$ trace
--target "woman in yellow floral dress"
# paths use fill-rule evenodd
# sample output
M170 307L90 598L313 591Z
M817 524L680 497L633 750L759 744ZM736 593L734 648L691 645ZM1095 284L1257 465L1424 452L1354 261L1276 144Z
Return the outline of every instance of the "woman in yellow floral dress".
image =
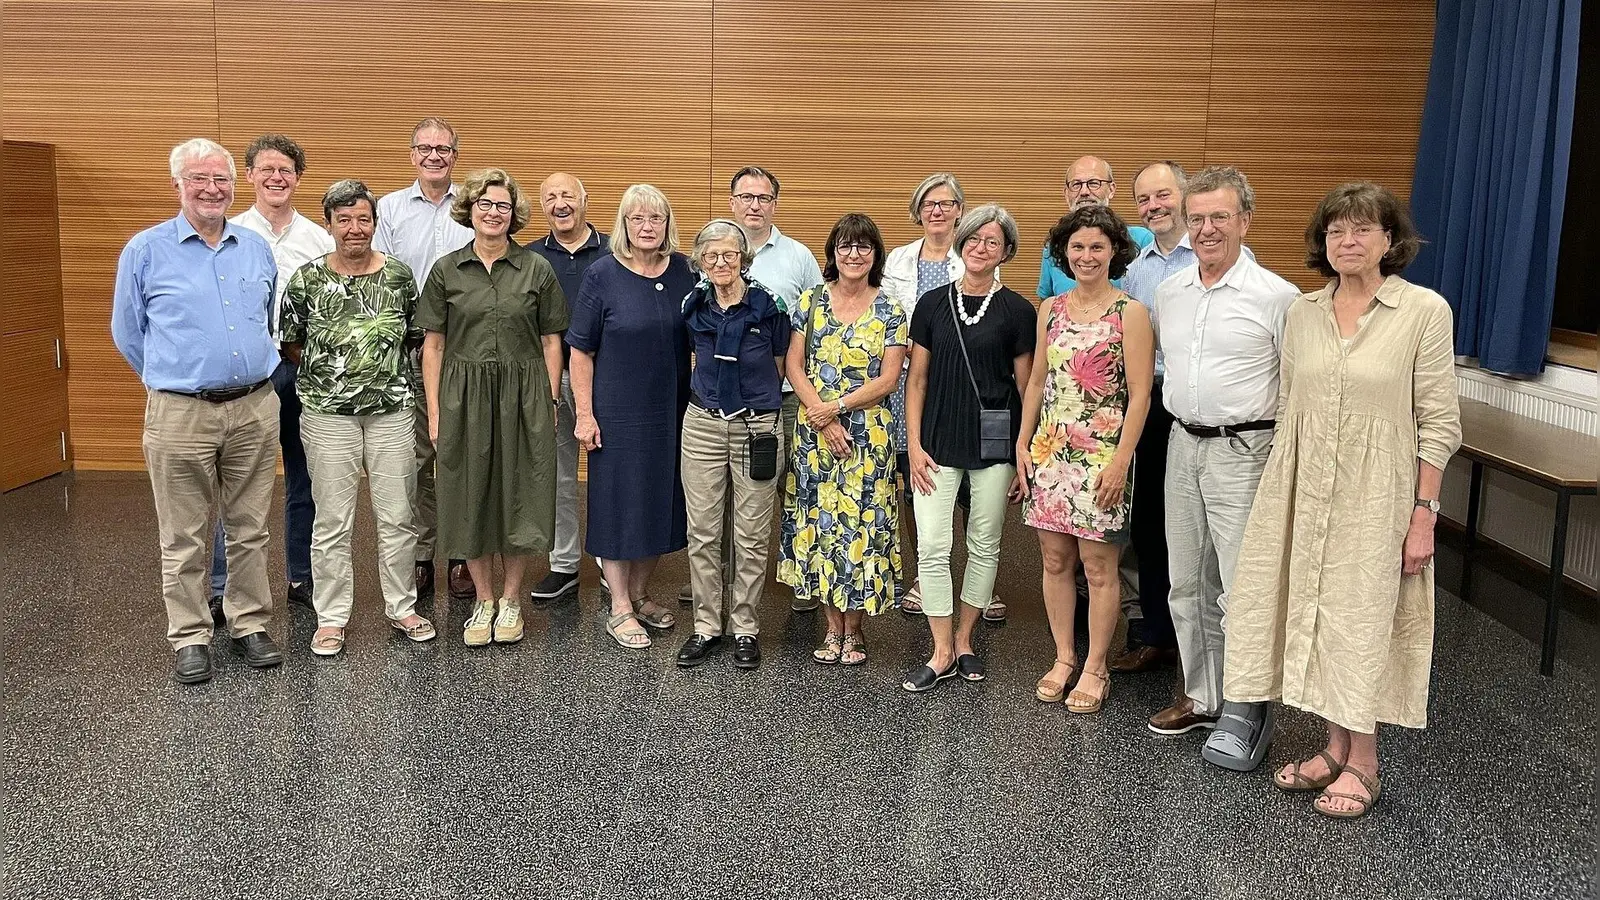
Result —
M895 390L909 339L907 320L896 303L880 289L885 261L884 243L873 220L854 212L838 220L825 243L825 284L804 292L796 304L786 370L804 409L792 437L793 459L785 479L779 580L792 588L797 599L814 599L825 611L829 630L813 658L821 664L860 665L867 660L861 620L892 607L900 568L892 413L886 399Z

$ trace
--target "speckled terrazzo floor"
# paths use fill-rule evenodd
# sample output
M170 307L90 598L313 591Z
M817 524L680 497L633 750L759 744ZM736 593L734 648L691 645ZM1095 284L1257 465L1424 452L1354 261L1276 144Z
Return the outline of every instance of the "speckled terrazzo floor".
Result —
M1561 663L1553 680L1536 675L1537 647L1478 609L1440 594L1431 729L1384 735L1385 794L1376 814L1356 823L1331 823L1270 786L1266 770L1242 777L1201 763L1198 738L1152 739L1142 720L1167 699L1169 673L1119 678L1104 714L1081 720L1031 700L1032 685L1052 656L1037 599L1037 548L1027 530L1011 524L1000 593L1015 603L1012 623L983 631L991 680L976 686L948 682L926 698L902 693L898 680L927 650L922 622L894 615L868 623L873 661L857 670L819 668L808 660L818 627L811 616L793 616L775 588L763 606L765 663L757 673L735 671L724 656L686 673L671 664L686 627L645 653L622 652L603 633L594 571L586 560L581 601L533 610L522 646L469 651L458 642L466 604L434 603L445 637L421 648L394 634L381 619L370 516L360 518L357 616L346 655L330 662L308 654L313 615L283 607L281 549L274 547L275 631L293 650L281 670L251 671L227 648L216 680L194 689L171 683L148 482L137 474L53 478L0 497L4 639L5 896L13 898L799 897L926 898L1564 898L1585 896L1594 883L1594 692L1589 669ZM1319 735L1307 716L1284 715L1270 763L1312 753ZM1594 654L1592 626L1566 629L1566 659ZM680 555L663 563L655 590L670 596L687 571ZM1482 575L1475 589L1526 607L1514 584ZM1454 585L1460 562L1441 552L1441 584Z

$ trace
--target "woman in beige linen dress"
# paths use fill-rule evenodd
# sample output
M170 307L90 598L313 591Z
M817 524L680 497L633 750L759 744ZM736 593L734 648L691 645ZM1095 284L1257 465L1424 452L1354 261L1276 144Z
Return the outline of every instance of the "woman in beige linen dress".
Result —
M1249 702L1277 699L1327 720L1328 746L1312 759L1280 768L1273 781L1286 791L1322 791L1314 806L1322 814L1346 818L1362 815L1378 800L1377 722L1425 727L1434 620L1433 534L1443 468L1460 443L1459 410L1453 370L1452 313L1441 296L1397 277L1415 255L1420 242L1404 209L1388 190L1368 182L1335 187L1319 205L1306 232L1309 266L1333 278L1322 290L1299 297L1288 310L1282 354L1276 436L1245 533L1228 605L1224 694L1230 701Z

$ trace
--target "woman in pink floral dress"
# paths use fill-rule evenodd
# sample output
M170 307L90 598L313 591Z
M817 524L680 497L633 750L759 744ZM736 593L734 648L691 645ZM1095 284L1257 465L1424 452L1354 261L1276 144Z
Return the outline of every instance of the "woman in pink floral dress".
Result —
M1107 207L1093 205L1074 211L1052 228L1047 247L1056 264L1076 278L1077 287L1040 304L1033 372L1025 392L1018 448L1018 493L1025 497L1024 522L1038 531L1043 560L1043 596L1056 648L1055 662L1038 683L1035 696L1046 703L1065 699L1069 713L1097 713L1110 690L1107 658L1120 607L1119 556L1128 532L1133 487L1130 466L1149 406L1154 372L1154 339L1148 311L1114 285L1134 258L1136 247L1123 221ZM1088 656L1080 670L1075 643L1075 569L1082 560L1090 591ZM1076 688L1066 693L1081 670Z

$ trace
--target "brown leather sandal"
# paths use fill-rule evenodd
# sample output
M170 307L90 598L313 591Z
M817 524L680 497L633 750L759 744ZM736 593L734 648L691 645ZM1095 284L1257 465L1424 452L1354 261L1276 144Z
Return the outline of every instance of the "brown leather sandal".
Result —
M1068 670L1066 678L1060 682L1051 680L1048 673L1037 682L1035 696L1037 700L1047 703L1062 702L1068 686L1072 684L1079 672L1079 667L1077 663L1064 661L1057 659L1053 665L1052 670L1058 665L1066 666Z
M1081 688L1083 684L1083 678L1092 677L1101 681L1105 687L1104 693L1097 697L1075 688L1067 697L1066 704L1068 712L1077 715L1088 715L1097 713L1103 708L1104 702L1109 697L1110 687L1109 672L1096 673L1084 669L1077 684Z
M1343 768L1343 773L1353 775L1368 792L1368 797L1344 792L1336 792L1324 789L1314 804L1316 811L1324 816L1341 819L1355 819L1366 815L1375 805L1381 794L1381 780L1375 776L1370 776L1355 767L1347 765ZM1355 810L1333 810L1324 806L1323 799L1339 799L1351 801L1359 804Z
M1310 759L1292 764L1294 769L1286 775L1281 771L1274 773L1274 783L1280 790L1291 793L1321 791L1338 779L1343 770L1343 766L1337 762L1330 752L1325 749ZM1322 777L1312 778L1303 774L1303 770L1307 763L1319 757L1327 763L1329 772Z

